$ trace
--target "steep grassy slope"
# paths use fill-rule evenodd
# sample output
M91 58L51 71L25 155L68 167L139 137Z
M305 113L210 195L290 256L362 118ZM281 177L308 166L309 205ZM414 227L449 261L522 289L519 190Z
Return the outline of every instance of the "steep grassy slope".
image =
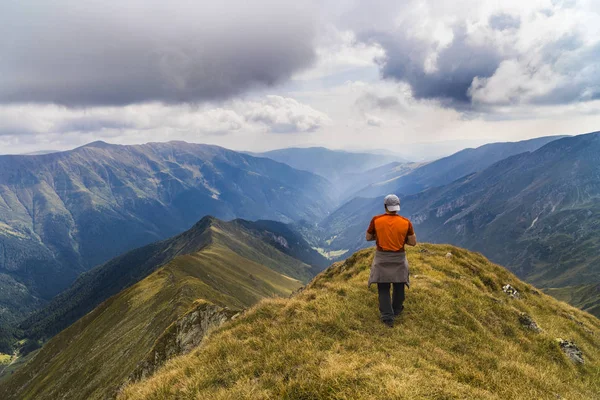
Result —
M0 297L0 314L11 314L6 318L18 318L38 306L38 299L48 300L71 284L79 274L118 255L137 247L178 234L207 214L223 218L271 219L288 222L300 219L315 221L323 217L333 205L327 194L329 185L325 179L268 159L254 157L214 146L177 142L124 146L96 142L72 151L33 156L0 156L0 274L10 277L0 279L0 291L13 290L20 284L25 286L24 302L18 307Z
M366 286L373 250L364 250L323 272L304 290L292 298L263 301L239 318L216 331L196 350L189 355L173 359L148 380L127 387L120 399L417 399L558 399L591 399L600 397L600 321L592 316L543 294L519 280L505 269L490 263L483 256L449 246L423 245L409 251L408 256L412 266L412 284L408 291L405 312L392 330L379 322L375 289ZM555 338L571 339L583 352L584 364L575 364L563 352ZM542 328L541 333L528 328L522 313L526 313ZM507 283L519 291L520 299L512 298L501 289Z
M84 274L67 290L55 298L47 306L35 313L19 326L29 339L47 339L76 321L103 301L144 278L158 268L176 257L196 253L216 241L225 245L243 257L299 280L306 282L322 270L327 261L309 247L305 241L282 224L271 221L260 221L256 223L240 220L225 222L212 217L205 217L189 230L168 240L151 244L124 254Z
M545 290L545 292L558 299L580 308L600 318L600 283L592 284L560 288L550 288Z
M143 360L166 329L200 299L225 307L236 309L246 308L265 297L287 295L301 286L301 282L280 272L300 268L302 264L267 244L246 238L247 231L235 234L233 224L212 220L202 228L205 244L199 251L178 255L141 281L105 301L92 311L47 342L34 358L0 386L0 399L101 399L111 394L135 369L137 364Z

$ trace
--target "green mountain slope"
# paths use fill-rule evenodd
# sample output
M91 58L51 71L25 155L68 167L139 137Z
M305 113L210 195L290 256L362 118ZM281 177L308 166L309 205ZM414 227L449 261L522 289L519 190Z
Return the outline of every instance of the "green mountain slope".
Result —
M18 319L69 286L80 273L134 248L169 237L184 231L206 214L222 218L270 219L288 222L303 219L315 221L323 217L333 205L327 194L329 184L325 179L268 159L254 157L214 146L175 142L125 146L97 142L71 151L32 156L0 156L0 291L14 290L22 284L26 288L18 307L0 296L0 313L8 319Z
M288 295L303 284L289 275L306 278L310 267L288 256L262 240L260 236L236 223L227 223L206 217L195 228L171 241L170 246L188 246L187 250L181 249L143 279L103 302L89 313L48 341L36 355L0 386L0 399L104 399L125 382L143 360L169 356L162 349L169 346L177 348L178 341L187 339L186 332L167 343L163 342L177 330L174 325L192 311L197 311L199 300L221 307L236 309L246 308L265 297ZM205 330L231 317L233 312L213 308L213 314L200 314ZM119 265L122 269L128 268L131 276L138 265ZM102 274L96 274L96 279L102 279ZM184 321L180 325L190 324Z
M600 283L596 284L580 285L579 286L558 288L549 288L545 290L545 292L558 299L580 308L600 318Z
M519 280L505 269L491 263L480 255L449 246L421 245L407 253L412 266L411 288L407 291L406 310L392 330L379 322L375 288L368 289L366 283L374 250L364 250L324 271L303 291L291 298L263 301L234 321L224 325L214 333L197 349L188 355L173 359L149 379L129 386L120 395L120 399L168 399L183 398L220 399L381 399L591 399L600 397L600 321L592 316L546 295ZM563 351L557 338L573 341L582 353L584 364L576 363ZM502 288L508 283L519 292L519 298L510 297Z
M173 238L134 250L116 258L84 274L67 290L56 297L45 307L36 312L19 325L29 339L45 339L51 337L80 318L106 299L146 277L158 268L176 257L192 254L202 250L217 240L245 258L266 266L278 272L305 282L322 270L328 261L310 248L306 242L282 224L274 221L260 221L256 223L243 220L224 222L211 217L205 217L191 229Z

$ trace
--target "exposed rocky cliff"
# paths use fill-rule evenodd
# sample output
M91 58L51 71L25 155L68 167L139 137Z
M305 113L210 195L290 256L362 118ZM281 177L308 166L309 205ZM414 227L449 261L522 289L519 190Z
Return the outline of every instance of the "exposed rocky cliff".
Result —
M195 302L195 307L169 326L161 336L156 341L153 347L144 360L140 362L133 373L129 376L129 381L137 381L145 378L151 375L168 360L178 355L186 354L199 345L210 331L217 328L227 321L236 316L238 312L203 301Z

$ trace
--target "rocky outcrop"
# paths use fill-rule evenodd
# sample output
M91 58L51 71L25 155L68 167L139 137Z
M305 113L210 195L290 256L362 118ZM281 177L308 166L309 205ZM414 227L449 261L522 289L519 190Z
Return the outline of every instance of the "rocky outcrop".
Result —
M538 333L542 332L542 330L538 325L532 318L532 317L525 313L520 313L519 318L519 322L523 328L530 330L534 332Z
M507 284L503 286L502 289L508 296L513 298L518 299L521 297L519 292L513 286L509 284Z
M140 362L128 380L131 382L143 379L151 375L168 360L176 356L188 353L193 349L198 346L210 331L218 327L227 321L235 317L239 312L217 306L211 303L202 301L196 303L192 309L169 326L161 336L156 341L153 347L144 360Z
M581 351L573 341L567 340L560 338L555 339L558 343L561 349L574 363L579 364L583 364L584 362L583 355Z

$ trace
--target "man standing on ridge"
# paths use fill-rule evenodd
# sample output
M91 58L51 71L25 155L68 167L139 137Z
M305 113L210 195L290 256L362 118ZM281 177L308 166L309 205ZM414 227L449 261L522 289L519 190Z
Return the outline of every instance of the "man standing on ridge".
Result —
M377 283L378 288L379 308L381 315L381 319L388 327L393 327L394 320L404 309L403 303L405 298L405 285L409 287L409 276L408 263L405 251L405 245L415 246L417 242L415 233L411 222L398 214L400 207L400 200L395 194L389 194L384 200L385 214L375 216L371 221L366 234L366 241L376 241L377 248L371 268L368 284ZM393 296L390 298L390 288L393 284Z

